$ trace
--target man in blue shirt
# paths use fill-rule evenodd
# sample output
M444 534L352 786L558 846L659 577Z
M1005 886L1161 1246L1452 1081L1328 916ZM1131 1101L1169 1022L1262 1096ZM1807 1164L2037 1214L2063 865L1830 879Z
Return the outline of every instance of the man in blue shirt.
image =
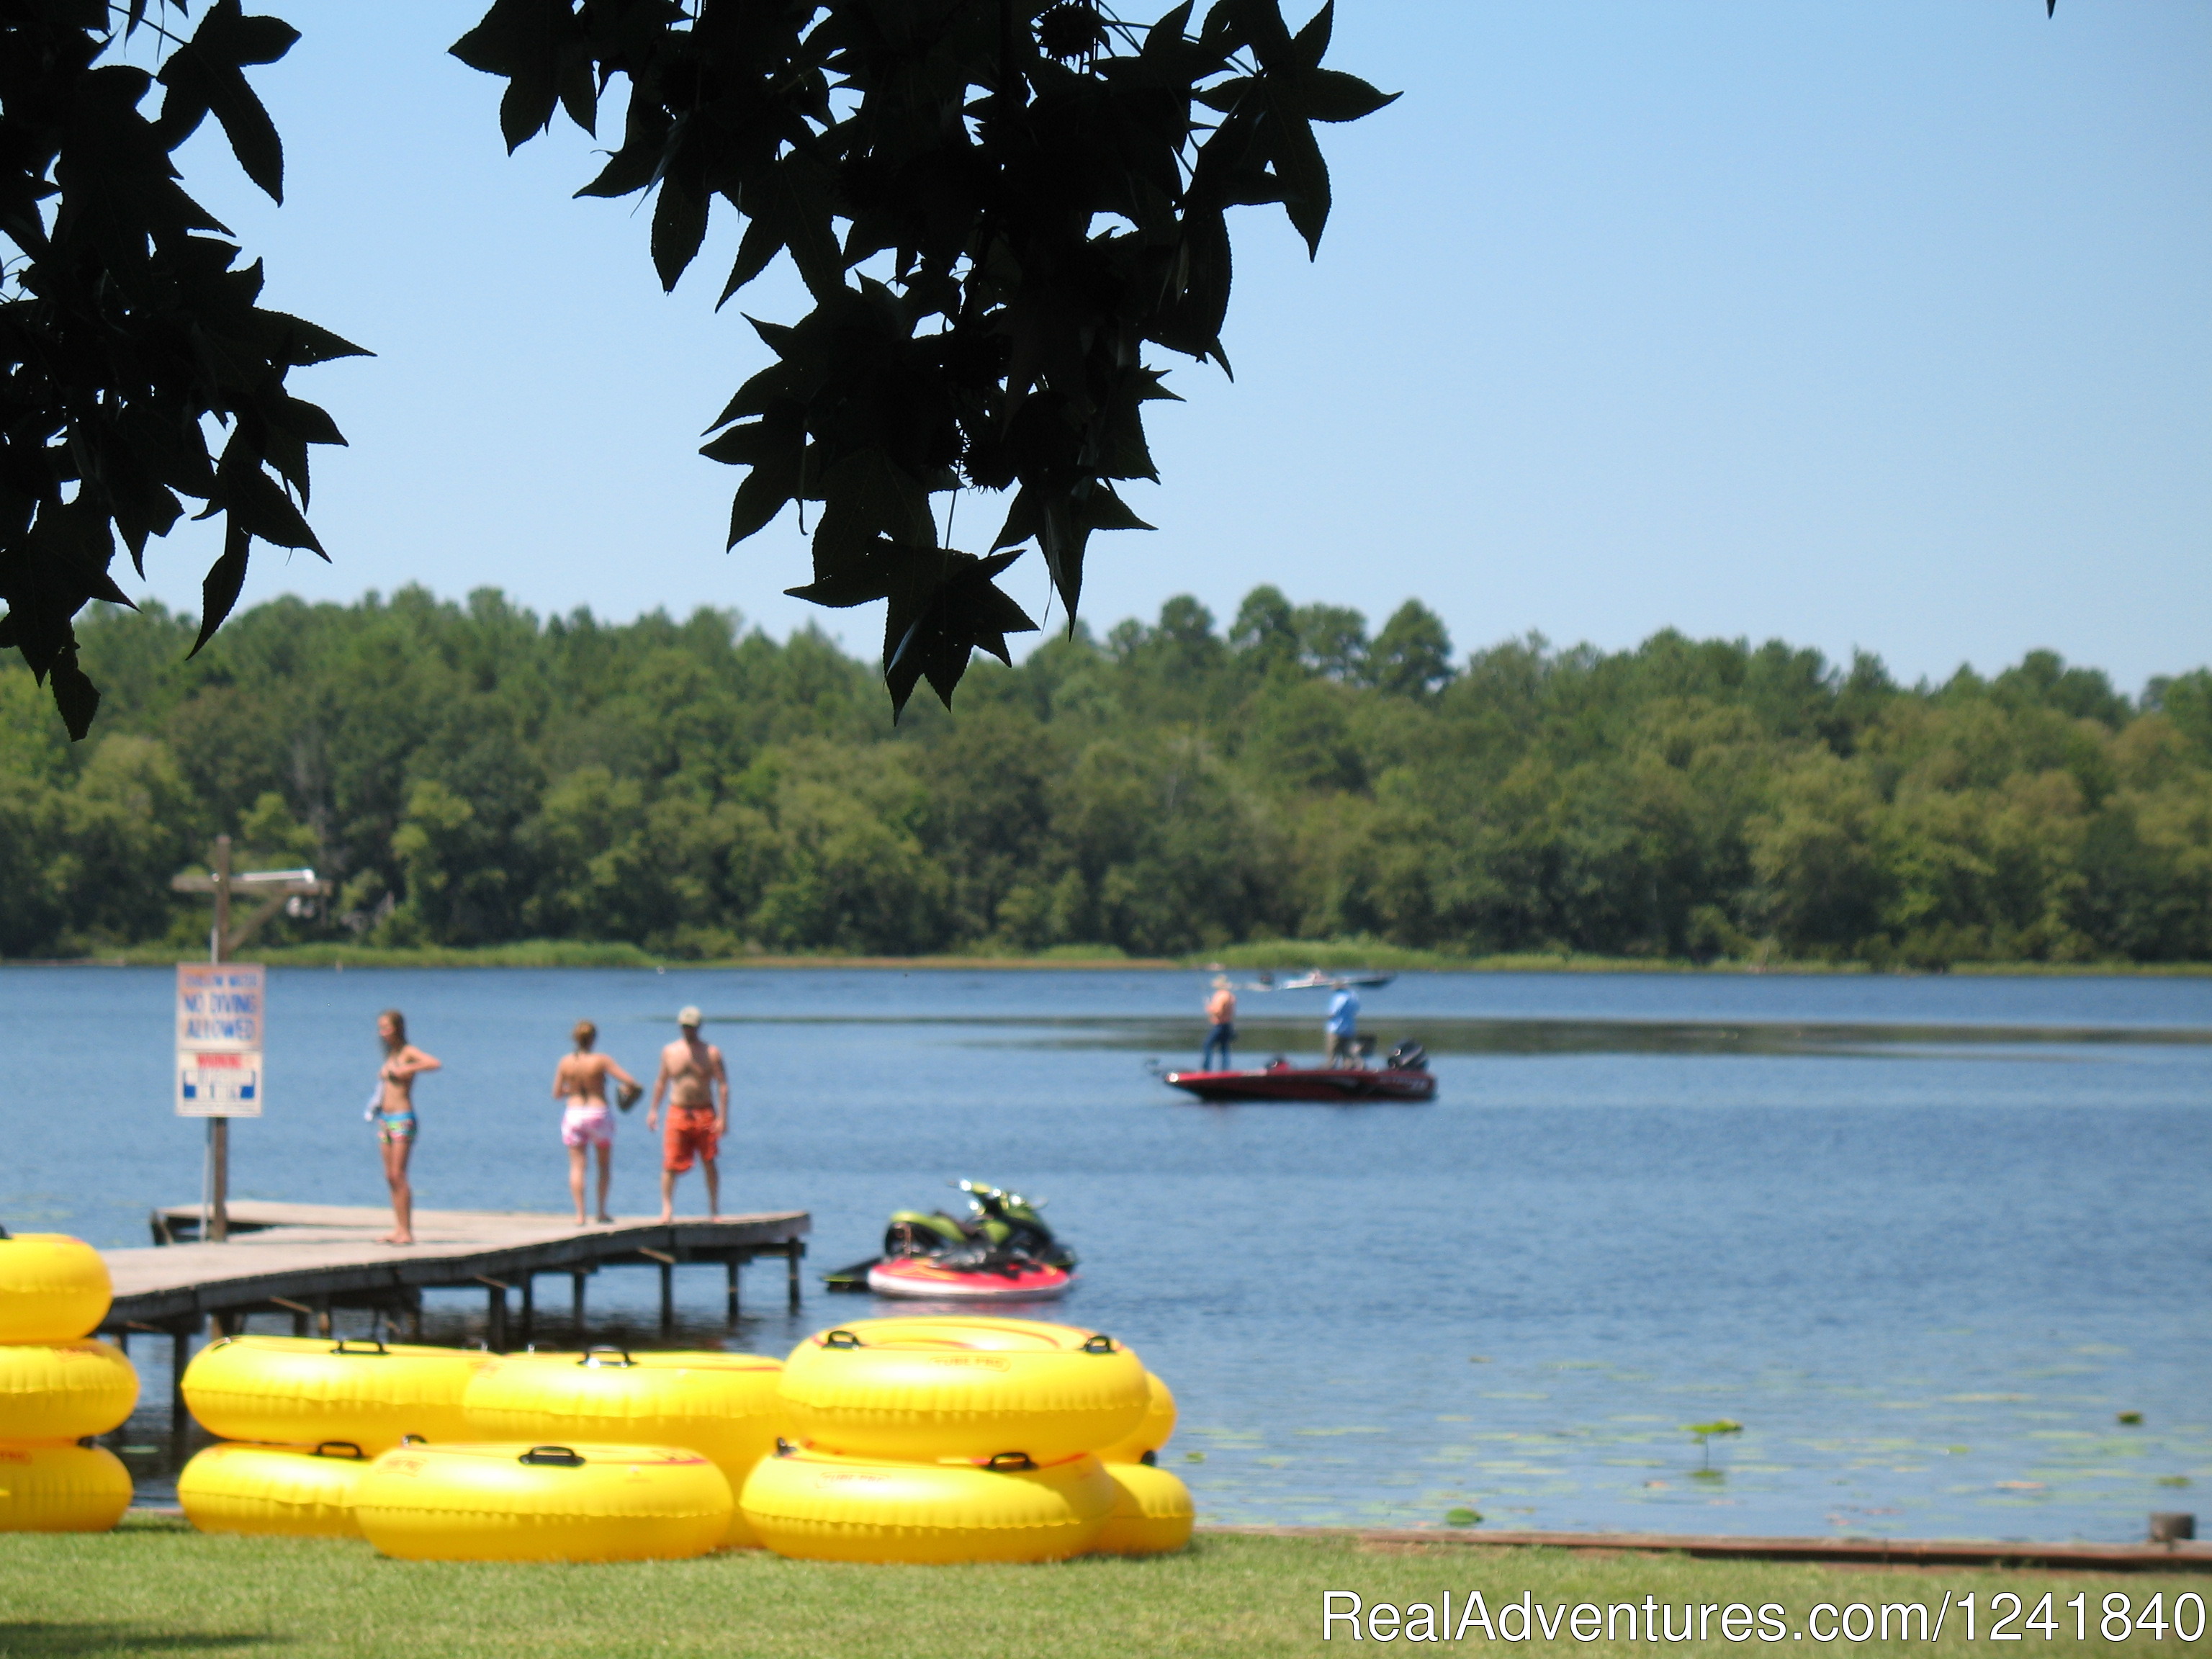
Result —
M1329 1005L1325 1026L1327 1039L1327 1066L1359 1065L1357 1034L1357 1021L1359 1007L1358 999L1348 985L1337 989Z

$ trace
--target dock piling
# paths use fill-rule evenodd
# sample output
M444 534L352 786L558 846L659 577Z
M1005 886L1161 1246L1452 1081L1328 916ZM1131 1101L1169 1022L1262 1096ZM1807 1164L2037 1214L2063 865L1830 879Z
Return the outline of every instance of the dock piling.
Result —
M738 1324L740 1310L740 1278L741 1261L732 1255L726 1261L726 1322L732 1329Z
M586 1328L586 1281L589 1274L585 1271L572 1272L572 1322L580 1336Z
M805 1252L804 1241L792 1239L787 1248L788 1310L796 1315L801 1309L801 1284L800 1262Z
M510 1286L504 1282L484 1275L476 1275L477 1281L487 1287L487 1346L491 1352L502 1353L507 1351L507 1296Z
M658 1265L659 1282L659 1331L665 1337L672 1331L674 1324L673 1269L677 1258L671 1254L647 1248L641 1248L637 1254L652 1261Z
M172 1331L172 1360L171 1399L173 1431L181 1432L187 1416L182 1387L182 1380L191 1356L191 1340L189 1329L180 1324Z
M534 1273L526 1270L520 1277L521 1305L520 1316L522 1342L526 1348L532 1345L534 1339Z

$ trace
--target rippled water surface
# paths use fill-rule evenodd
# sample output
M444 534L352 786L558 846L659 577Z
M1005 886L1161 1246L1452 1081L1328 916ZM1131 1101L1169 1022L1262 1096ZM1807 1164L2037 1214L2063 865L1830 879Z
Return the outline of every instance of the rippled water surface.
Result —
M565 1208L565 1164L547 1085L574 1019L596 1018L611 1053L647 1075L680 1003L701 1004L738 1086L724 1164L727 1206L812 1211L811 1273L870 1254L889 1209L948 1200L945 1182L970 1175L1038 1194L1085 1261L1063 1317L1125 1336L1177 1390L1183 1425L1168 1453L1211 1520L1431 1524L1464 1507L1495 1527L2130 1540L2152 1510L2197 1510L2212 1476L2212 980L1411 975L1365 997L1371 1029L1427 1042L1442 1087L1428 1107L1200 1107L1148 1076L1146 1059L1194 1060L1203 975L1157 972L295 970L271 975L268 1116L234 1128L234 1193L245 1197L373 1204L383 1192L362 1109L376 1063L374 1013L397 1004L446 1070L422 1083L417 1202L427 1207ZM201 1127L169 1115L172 975L157 969L0 970L19 1073L0 1187L0 1221L138 1246L150 1206L198 1198ZM687 1337L772 1352L868 1304L813 1290L800 1316L783 1316L769 1265L753 1269L749 1316L732 1335L716 1321L720 1273L679 1274ZM1245 1057L1317 1049L1318 997L1287 992L1246 997ZM139 1348L147 1405L118 1441L154 1492L169 1462L165 1344ZM635 1117L617 1147L617 1208L651 1211L657 1164ZM593 1310L625 1330L650 1307L647 1276L602 1274ZM433 1297L433 1334L466 1336L481 1303ZM1723 1418L1744 1427L1702 1448L1684 1425Z

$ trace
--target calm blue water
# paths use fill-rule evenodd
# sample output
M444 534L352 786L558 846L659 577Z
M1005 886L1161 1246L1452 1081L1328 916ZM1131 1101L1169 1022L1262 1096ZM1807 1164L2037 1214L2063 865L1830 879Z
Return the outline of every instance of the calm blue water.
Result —
M374 1013L395 1003L447 1069L422 1084L421 1206L564 1209L568 1195L549 1079L574 1018L594 1018L611 1053L647 1077L680 1003L700 1003L738 1082L725 1206L811 1210L813 1271L870 1255L890 1208L949 1200L947 1180L973 1175L1042 1194L1085 1265L1063 1317L1126 1337L1178 1392L1184 1424L1168 1455L1212 1521L1433 1522L1462 1505L1504 1527L2130 1540L2152 1509L2197 1509L2212 1477L2212 981L1414 975L1366 996L1370 1027L1430 1041L1442 1090L1431 1107L1209 1109L1184 1102L1144 1071L1147 1056L1194 1060L1203 975L1152 972L300 970L272 974L268 1116L234 1127L234 1192L241 1196L375 1204L384 1194L362 1108L376 1066ZM150 1206L198 1198L201 1127L169 1115L172 975L163 969L7 969L0 975L17 1066L0 1221L136 1246ZM789 1321L763 1267L737 1345L769 1352L870 1304L818 1292ZM1317 1049L1318 998L1248 995L1246 1057ZM616 1207L649 1212L658 1176L639 1115L622 1123ZM616 1272L593 1289L595 1311L641 1316L651 1281ZM167 1369L142 1348L149 1407L124 1437L151 1438L165 1423ZM720 1274L703 1268L683 1290L708 1336ZM1745 1425L1704 1454L1682 1425L1723 1417ZM481 1304L453 1297L438 1328L457 1340Z

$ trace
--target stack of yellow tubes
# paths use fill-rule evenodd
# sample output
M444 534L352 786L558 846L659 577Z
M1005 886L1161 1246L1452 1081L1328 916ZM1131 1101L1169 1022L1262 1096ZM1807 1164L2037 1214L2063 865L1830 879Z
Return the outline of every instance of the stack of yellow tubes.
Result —
M57 1234L0 1234L0 1531L106 1531L113 1527L129 1504L133 1491L128 1472L110 1450L88 1443L91 1437L121 1426L136 1403L138 1381L127 1358L115 1347L90 1337L107 1314L112 1291L106 1269L98 1252L79 1240Z
M740 1491L739 1509L750 1530L770 1549L790 1557L874 1562L1045 1561L1091 1553L1152 1553L1180 1549L1190 1534L1193 1506L1181 1481L1148 1462L1174 1428L1173 1397L1131 1352L1109 1337L1078 1328L1016 1320L954 1316L860 1321L808 1338L787 1359L779 1391L789 1439L753 1468Z
M777 1437L781 1363L769 1357L716 1352L630 1352L601 1346L581 1353L530 1353L504 1357L483 1366L469 1386L464 1406L471 1434L476 1439L538 1443L607 1443L677 1448L704 1457L720 1471L732 1495L740 1488L754 1465L774 1449ZM755 1547L759 1543L732 1503L717 1547Z
M401 1559L580 1561L682 1558L734 1542L732 1486L713 1455L757 1456L774 1439L772 1425L751 1425L757 1400L772 1400L775 1363L738 1356L491 1355L457 1348L246 1336L212 1345L196 1358L183 1380L186 1402L203 1425L228 1440L198 1455L178 1480L186 1516L202 1530L360 1536Z
M413 1437L441 1442L466 1438L461 1398L486 1356L476 1351L341 1340L247 1335L218 1340L195 1355L182 1380L184 1398L194 1419L222 1441L199 1452L179 1475L179 1500L191 1524L203 1531L308 1536L362 1536L354 1507L358 1488L375 1457Z

